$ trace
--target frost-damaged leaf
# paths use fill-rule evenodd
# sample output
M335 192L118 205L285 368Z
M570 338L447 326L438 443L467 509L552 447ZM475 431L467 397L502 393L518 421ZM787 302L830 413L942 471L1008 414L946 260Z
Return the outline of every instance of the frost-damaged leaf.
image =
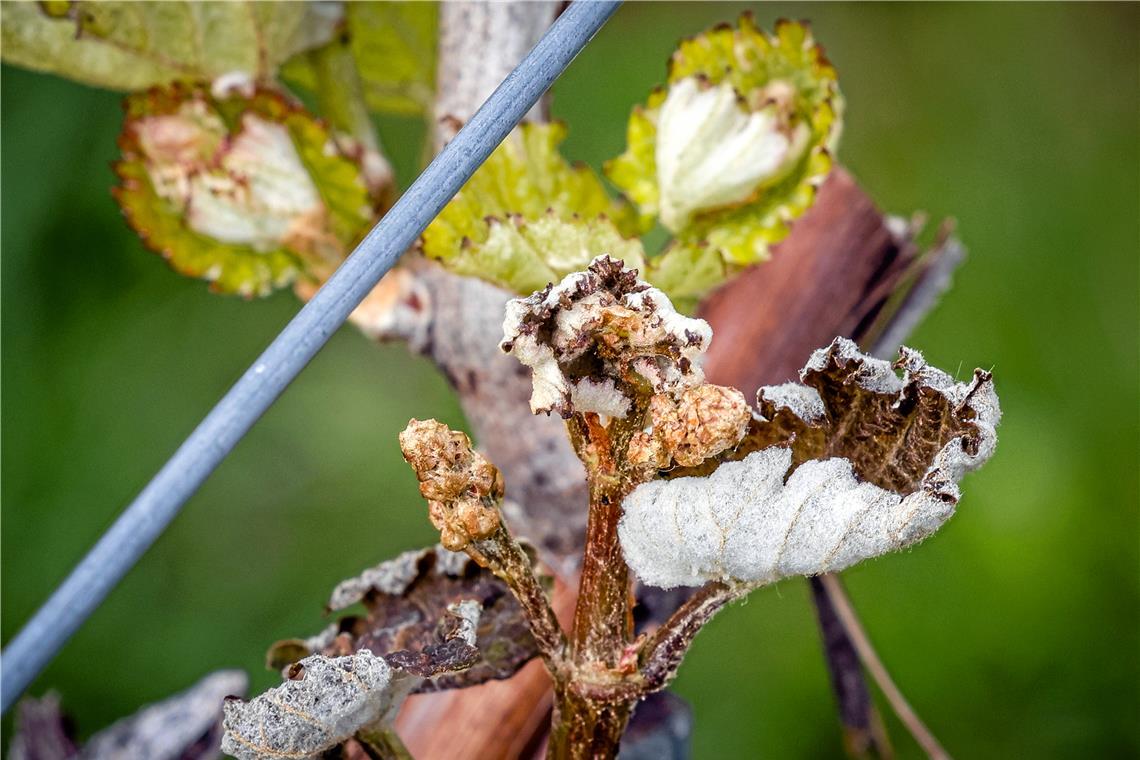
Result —
M533 413L556 411L564 417L577 413L591 412L622 419L632 410L636 396L647 400L654 394L679 394L703 381L699 360L712 338L707 322L678 315L664 293L638 280L637 271L626 268L621 261L599 255L584 272L568 275L557 285L551 285L527 298L511 300L507 305L502 348L532 370L533 390L530 402Z
M643 253L629 208L610 199L596 174L587 166L569 164L557 150L567 131L561 123L521 125L494 152L425 231L422 238L423 252L457 273L476 276L517 293L530 293L585 267L600 253L607 253L634 268L643 266Z
M333 612L363 601L367 615L346 617L320 635L308 640L287 640L274 645L268 656L269 666L278 670L305 655L318 652L328 655L345 654L363 648L388 659L389 663L402 668L425 662L423 655L440 659L461 649L454 643L441 650L430 648L448 641L456 621L448 612L449 606L468 600L480 605L475 641L476 657L460 672L446 672L417 686L417 691L432 691L467 687L487 680L508 678L538 653L521 609L502 581L464 555L437 548L407 552L338 585L332 594L328 606Z
M3 61L59 75L91 85L120 90L139 90L176 81L210 80L231 72L242 72L255 79L269 80L286 59L301 51L328 43L343 19L344 9L340 3L302 2L103 2L55 3L9 2L0 5Z
M235 698L225 700L222 751L242 760L263 760L311 757L342 744L363 729L383 724L402 697L393 669L384 660L368 651L360 651L353 655L341 657L310 656L292 666L284 683L247 702Z
M438 15L437 3L431 2L409 2L385 0L380 2L348 2L345 7L347 42L363 85L363 92L368 108L376 112L416 116L429 110L434 97ZM319 83L310 61L295 57L284 66L282 76L291 84L315 92Z
M658 586L698 585L713 579L759 584L794 575L812 575L840 570L862 560L911 545L936 531L953 513L960 495L957 481L986 461L994 450L1000 410L990 375L978 369L970 383L957 383L948 375L926 364L919 353L903 348L897 365L906 371L900 380L889 363L862 355L851 341L839 338L828 348L816 351L801 374L804 383L761 388L759 395L760 413L742 443L724 458L735 460L671 472L672 479L642 484L625 501L619 533L629 565L645 583Z
M323 124L278 92L258 87L251 94L234 91L212 94L200 86L175 85L127 97L127 116L120 139L122 158L114 167L121 180L114 194L132 227L152 249L160 252L180 273L209 280L217 291L260 296L303 275L316 280L325 278L378 217L386 189L369 182L370 175L360 167L380 158L344 141L338 142Z
M242 671L218 671L204 678L187 690L149 706L97 733L81 749L76 746L67 720L60 710L58 697L51 693L39 700L25 699L19 704L15 736L9 751L13 760L62 760L75 757L85 760L132 760L137 757L158 760L205 760L218 756L221 734L222 702L228 695L245 694L249 681Z
M766 259L771 245L787 236L791 222L812 204L816 189L830 170L840 128L841 99L834 70L804 24L779 21L773 35L762 32L747 12L736 27L722 25L681 43L670 62L667 88L653 92L645 105L634 108L627 131L628 151L606 165L606 174L638 205L645 216L656 216L677 238L660 263L653 262L648 278L675 296L697 297L717 282L713 274ZM700 273L691 279L680 275L688 268Z

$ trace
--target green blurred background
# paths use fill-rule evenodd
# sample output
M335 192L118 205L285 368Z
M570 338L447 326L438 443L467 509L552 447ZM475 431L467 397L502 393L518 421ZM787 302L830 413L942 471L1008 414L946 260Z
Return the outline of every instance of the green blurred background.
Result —
M780 16L809 19L839 70L848 106L841 158L885 210L956 217L971 254L951 294L911 340L934 363L966 377L975 365L994 368L1005 414L997 456L967 482L959 515L920 549L868 563L847 574L851 594L895 679L949 750L960 757L1134 757L1139 750L1137 447L1139 8L1135 5L774 5L755 8L765 27ZM120 119L119 96L5 67L2 72L2 215L3 425L2 638L6 642L298 306L288 293L253 303L210 295L203 284L176 276L128 231L108 193ZM398 346L378 347L345 328L258 425L32 689L58 688L84 735L223 666L248 669L258 690L276 679L261 667L267 643L322 627L321 606L335 581L432 537L412 476L400 457L395 436L412 415L463 423L450 391L429 365ZM699 638L675 688L696 706L695 757L835 757L842 750L806 583L791 580L758 593L718 618ZM627 110L664 77L664 63L677 39L737 15L743 5L631 4L622 9L555 87L554 113L571 124L566 155L596 164L622 150ZM422 126L392 119L380 125L404 184L416 172ZM902 756L921 754L892 717L887 720Z

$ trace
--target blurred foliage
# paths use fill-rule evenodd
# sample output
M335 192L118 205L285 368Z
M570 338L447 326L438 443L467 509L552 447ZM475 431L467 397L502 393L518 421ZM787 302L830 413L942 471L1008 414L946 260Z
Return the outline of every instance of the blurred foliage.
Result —
M55 73L96 86L132 91L175 81L210 79L237 71L261 78L273 76L280 64L298 52L330 42L343 15L335 5L287 2L227 3L182 2L143 3L137 2L15 2L2 5L4 61L38 70Z
M967 480L957 518L918 550L868 563L845 576L868 629L904 691L950 751L961 757L1112 757L1140 753L1137 437L1138 209L1140 205L1138 8L1134 5L779 5L758 6L757 22L768 27L777 17L809 18L842 77L848 106L841 158L884 209L955 216L971 254L951 295L911 340L937 366L993 367L1005 414L995 461ZM252 303L208 294L205 284L181 278L145 249L118 216L109 192L121 114L118 96L7 67L2 70L2 383L2 638L8 639L297 307L287 293ZM309 629L336 580L433 538L412 474L401 460L395 435L413 415L462 424L444 380L399 346L376 347L346 327L292 386L32 689L59 688L85 734L222 666L249 669L257 692L276 680L261 663L268 643ZM806 584L795 580L761 592L717 618L699 638L675 688L696 706L695 757L835 757L841 748ZM664 77L662 65L679 38L738 14L742 6L628 4L555 85L554 113L572 124L564 154L595 166L623 150L628 109ZM405 186L422 156L422 121L386 118L381 133ZM897 722L887 717L902 757L920 756Z

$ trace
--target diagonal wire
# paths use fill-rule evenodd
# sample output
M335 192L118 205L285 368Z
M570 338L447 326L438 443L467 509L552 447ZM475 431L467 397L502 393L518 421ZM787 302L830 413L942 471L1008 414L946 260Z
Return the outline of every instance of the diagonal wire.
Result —
M309 303L305 305L212 410L0 655L0 712L5 712L166 528L186 502L391 267L616 10L621 0L580 0L571 4L533 49L375 227Z

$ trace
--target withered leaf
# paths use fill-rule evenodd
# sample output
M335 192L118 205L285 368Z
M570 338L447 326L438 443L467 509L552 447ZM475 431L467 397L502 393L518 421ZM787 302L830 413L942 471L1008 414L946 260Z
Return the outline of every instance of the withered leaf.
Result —
M704 381L699 362L712 337L707 323L678 314L665 294L638 279L638 270L628 268L625 263L604 254L596 257L584 272L573 273L526 298L515 299L507 303L502 348L532 370L531 410L535 413L556 411L564 417L589 412L623 419L635 405L634 398L663 393L677 394Z
M224 736L221 750L242 760L272 760L313 756L342 744L360 730L381 723L402 695L393 671L384 660L366 650L351 656L340 657L310 656L292 666L284 683L248 702L235 698L227 699L224 705Z
M814 354L801 374L805 382L760 389L761 416L754 420L744 441L724 457L664 474L669 478L640 485L624 501L619 533L627 562L644 583L664 587L700 585L711 580L764 584L784 577L837 571L868 558L911 545L934 533L953 513L960 495L958 482L965 473L982 465L993 453L1000 410L989 373L977 370L971 383L956 383L950 375L928 366L917 352L903 349L898 364L906 373L900 379L889 363L862 355L851 341L839 339Z
M836 339L829 347L816 352L802 372L802 382L760 388L757 395L758 416L754 418L742 442L719 461L734 461L773 445L792 448L792 469L807 461L838 457L849 460L859 479L905 496L917 490L936 456L952 439L961 438L963 450L974 458L993 432L977 429L977 414L969 402L976 393L992 393L991 374L977 369L972 382L956 395L948 392L957 385L949 375L926 364L920 353L904 347L894 367L906 370L906 379L899 380L887 362L866 357L850 340ZM693 468L675 468L663 475L670 478L707 474L720 464L715 460Z
M61 710L59 695L50 691L41 698L25 697L17 704L14 725L15 733L10 744L8 755L12 760L69 760L78 756L79 751L72 726Z
M504 583L466 556L437 547L407 552L336 586L327 608L336 611L362 601L367 614L342 618L334 627L309 640L287 640L273 645L268 656L270 667L279 668L302 653L347 654L363 648L386 659L389 664L427 678L416 690L422 692L468 687L489 680L508 678L538 653L521 608ZM472 602L480 606L473 642L454 635L457 619L448 608L461 602ZM474 645L474 654L467 645Z

